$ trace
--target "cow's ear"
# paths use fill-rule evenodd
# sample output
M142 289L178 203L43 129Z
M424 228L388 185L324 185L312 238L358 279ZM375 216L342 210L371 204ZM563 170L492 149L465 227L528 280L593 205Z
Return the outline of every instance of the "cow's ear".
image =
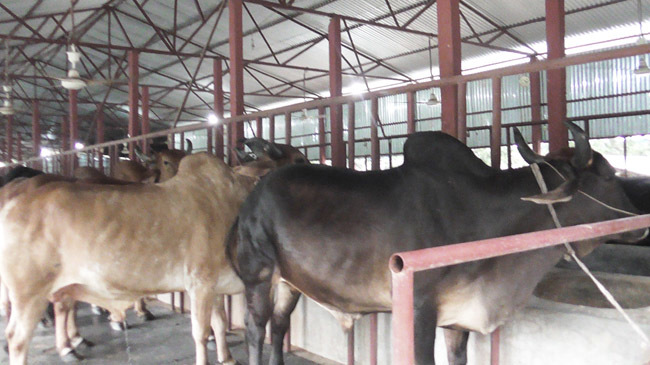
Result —
M537 204L550 204L570 201L578 189L578 185L577 180L568 180L555 189L546 193L527 197L520 198L525 201L529 201L533 202Z

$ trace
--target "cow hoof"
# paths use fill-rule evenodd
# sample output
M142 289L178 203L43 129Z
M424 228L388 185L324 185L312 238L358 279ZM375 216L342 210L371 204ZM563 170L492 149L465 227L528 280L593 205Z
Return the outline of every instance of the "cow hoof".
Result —
M115 331L119 331L121 332L126 330L127 328L125 322L117 322L111 321L110 323L110 327Z
M105 313L103 309L102 308L98 306L92 305L91 308L91 312L96 315L100 315L100 316L104 314Z
M228 360L227 360L223 362L217 362L217 364L230 365L236 365L239 363L236 360L232 359Z
M65 348L67 349L64 349L60 357L61 357L62 361L66 363L78 362L83 360L85 358L84 357L80 355L74 350L70 348Z
M144 321L151 321L156 319L156 318L149 310L145 310L141 313L138 313L138 316Z
M88 349L94 346L94 343L85 339L85 338L78 336L71 341L71 344L75 350L83 351Z

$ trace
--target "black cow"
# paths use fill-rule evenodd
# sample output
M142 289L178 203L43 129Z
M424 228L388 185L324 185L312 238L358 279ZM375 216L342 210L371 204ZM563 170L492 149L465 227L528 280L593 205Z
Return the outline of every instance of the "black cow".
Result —
M548 208L522 199L534 195L533 201L541 204L566 201L555 205L561 223L566 226L619 218L623 216L575 192L579 189L612 206L629 211L635 210L614 176L614 170L600 154L593 153L584 132L572 123L568 125L576 141L576 153L571 161L558 158L540 166L547 185L554 190L543 196L529 167L505 171L489 168L473 155L469 149L454 138L439 132L424 132L411 135L404 146L405 163L400 167L382 171L361 172L319 165L293 165L275 171L260 182L242 206L236 228L237 237L229 240L228 250L246 287L248 311L246 319L250 364L260 364L266 322L271 318L273 349L271 364L282 364L282 340L299 294L296 290L276 298L274 309L269 294L272 286L280 277L348 322L351 315L392 311L391 277L387 264L392 253L554 228ZM491 332L524 305L538 282L563 256L564 248L554 247L417 273L414 286L416 357L417 364L434 364L433 347L436 326L446 327L450 364L465 364L468 331ZM578 245L583 254L599 240ZM620 236L637 237L643 233L637 231ZM519 149L531 150L523 143Z
M16 166L8 171L0 180L0 186L3 186L17 178L30 178L39 175L43 174L43 171L38 170L31 168L23 166Z

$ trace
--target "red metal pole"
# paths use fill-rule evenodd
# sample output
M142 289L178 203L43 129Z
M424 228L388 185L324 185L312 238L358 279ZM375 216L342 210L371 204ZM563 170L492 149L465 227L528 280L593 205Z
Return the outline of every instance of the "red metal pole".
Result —
M393 300L392 319L392 347L393 364L414 364L413 285L413 272L427 270L517 253L558 245L567 242L576 242L648 227L650 223L650 214L594 223L592 223L534 232L449 245L393 254L389 261L389 265L392 275L392 296Z
M416 129L415 127L417 103L416 102L416 91L407 92L407 134L415 133Z
M77 95L78 91L76 90L69 90L69 115L70 125L69 123L70 133L69 135L70 139L70 149L76 149L76 143L79 142L79 137L78 135L79 131ZM76 154L68 156L70 167L70 174L78 165L78 159Z
M238 116L244 114L243 56L242 14L242 0L228 0L229 22L229 38L230 60L230 96L231 116ZM244 121L233 124L229 124L229 131L232 130L229 134L229 156L231 156L231 149L236 145L238 140L244 137ZM231 158L231 164L235 160Z
M263 121L262 117L258 117L257 119L256 117L256 136L259 138L263 138Z
M404 270L397 273L392 272L392 316L391 320L392 328L392 365L411 365L415 364L414 337L414 323L413 276L413 271L409 270Z
M377 365L377 358L378 340L378 336L377 332L378 328L378 314L373 312L370 316L370 350L369 359L370 365Z
M355 102L349 102L348 105L348 168L355 169ZM319 112L320 115L320 109Z
M549 137L549 151L553 152L568 146L568 133L566 128L563 123L566 118L566 71L563 67L562 69L547 70L548 125ZM564 42L565 32L565 21L564 0L546 0L545 6L546 10L546 32L548 55L549 60L565 57L565 46Z
M460 83L458 86L458 133L457 138L462 142L466 144L467 142L467 108L466 89L467 83Z
M222 159L224 158L224 127L222 123L224 114L223 78L222 62L221 59L214 59L213 63L214 101L214 112L219 124L215 129L215 142L216 156Z
M61 127L61 150L65 151L69 150L69 123L67 118L63 117ZM62 156L60 162L61 160L61 169L60 173L64 175L69 175L70 173L67 161L68 161L67 156Z
M318 132L319 154L319 160L321 164L325 164L327 159L326 150L326 146L325 117L318 117ZM318 110L319 115L325 114L321 112L321 108L324 109L324 107L320 107Z
M150 120L149 111L150 107L149 94L149 86L143 86L141 91L142 107L142 113L141 126L142 134L148 134L150 131ZM142 150L145 154L149 154L149 142L145 139L141 141L142 145L141 146Z
M97 114L96 127L96 144L104 143L105 135L104 116L102 112ZM104 159L103 150L98 150L99 158L98 165L101 171L104 172Z
M185 139L184 132L181 132L180 135L180 144L179 149L181 150L185 150Z
M492 79L492 97L493 101L492 110L492 123L490 136L491 154L491 165L495 168L500 168L501 156L501 82L501 78L496 77Z
M32 135L33 153L34 157L40 157L41 132L40 121L40 116L39 103L36 99L33 103L32 116ZM41 161L37 161L34 166L38 169L42 169L43 167Z
M347 333L347 364L350 365L354 365L355 359L355 349L354 332L355 334L354 327L354 322Z
M440 72L442 78L461 74L461 49L459 0L437 0L437 7L438 33L438 45ZM457 85L441 86L441 93L442 131L456 137L457 131L458 94Z
M531 108L531 120L539 122L542 118L541 113L541 81L540 72L533 72L529 74L530 82ZM541 125L532 125L532 144L534 152L540 153L542 136Z
M289 145L291 145L291 137L292 133L291 126L291 112L286 112L285 115L285 143Z
M496 328L491 334L491 356L490 365L499 365L500 345L500 328Z
M378 126L379 122L378 109L378 98L371 98L371 123L370 127L371 133L371 170L380 170L380 147L378 135Z
M330 19L330 23L328 29L329 53L329 70L330 96L342 96L341 49L341 31L340 18L335 16ZM332 166L346 167L345 146L343 139L342 104L333 104L330 106L331 146L331 152Z
M274 142L275 140L275 117L276 116L273 115L269 116L269 140L270 142Z
M128 70L129 74L128 87L129 92L128 97L129 116L128 125L128 133L130 137L134 137L139 134L137 129L138 123L138 101L139 97L138 95L139 73L139 52L132 50L128 52ZM134 161L135 158L134 147L134 143L129 143L128 149L129 151L129 158Z

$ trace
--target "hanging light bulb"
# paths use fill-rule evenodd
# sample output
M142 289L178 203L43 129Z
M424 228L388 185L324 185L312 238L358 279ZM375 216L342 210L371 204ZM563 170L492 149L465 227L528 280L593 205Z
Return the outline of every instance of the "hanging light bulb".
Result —
M426 103L427 105L432 106L438 105L441 103L434 92L432 92L429 99Z
M645 75L650 74L650 69L647 64L645 55L640 55L639 58L639 64L638 68L633 71L637 75Z

